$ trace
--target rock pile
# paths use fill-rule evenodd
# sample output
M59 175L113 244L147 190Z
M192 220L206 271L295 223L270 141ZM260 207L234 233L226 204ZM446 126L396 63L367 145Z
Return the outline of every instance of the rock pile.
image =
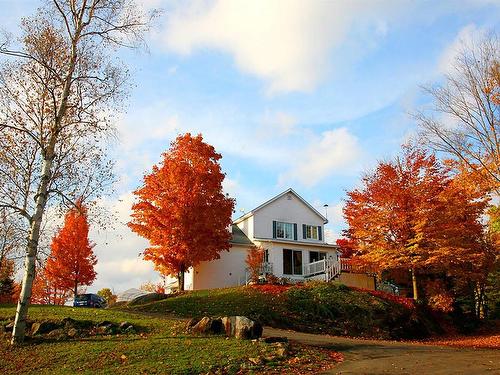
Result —
M70 338L84 337L98 335L131 334L136 333L136 328L130 323L125 321L118 324L108 321L103 321L96 324L91 321L79 321L68 317L58 321L49 320L43 321L27 322L27 331L31 337L46 338L60 340ZM2 325L0 329L5 332L12 332L14 322L10 322L5 325Z
M244 316L226 316L228 317L216 318L204 317L200 319L191 319L187 324L187 330L194 333L203 334L224 334L228 337L235 337L239 339L257 339L261 337L263 329L261 324Z

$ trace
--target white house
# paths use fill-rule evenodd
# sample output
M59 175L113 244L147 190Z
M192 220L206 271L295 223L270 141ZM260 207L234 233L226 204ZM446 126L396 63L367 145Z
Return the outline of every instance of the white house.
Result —
M245 261L248 249L254 245L261 246L265 249L265 262L262 267L264 272L298 281L302 281L310 279L319 279L329 281L338 279L341 273L340 254L337 245L325 243L324 226L328 220L292 189L288 189L235 220L231 229L232 233L231 250L220 253L220 259L208 262L203 262L190 271L186 276L186 288L191 290L218 288L242 285L248 280L248 273Z

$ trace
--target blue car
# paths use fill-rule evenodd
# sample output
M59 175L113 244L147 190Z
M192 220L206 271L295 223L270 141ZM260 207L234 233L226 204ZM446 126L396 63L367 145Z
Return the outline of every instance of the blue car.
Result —
M74 300L73 305L75 307L84 307L105 308L107 305L106 300L100 296L96 294L81 294L76 296Z

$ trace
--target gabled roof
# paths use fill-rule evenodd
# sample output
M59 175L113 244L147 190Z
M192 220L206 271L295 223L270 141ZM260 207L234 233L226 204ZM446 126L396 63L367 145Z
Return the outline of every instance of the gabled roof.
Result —
M248 212L243 215L235 220L234 223L236 224L240 222L253 215L255 212L268 205L289 193L294 195L324 221L324 224L328 223L327 218L320 213L311 205L297 193L291 188L290 188L265 202L259 206Z
M251 246L255 245L253 243L237 225L233 224L232 227L232 237L230 241L231 244L246 245Z

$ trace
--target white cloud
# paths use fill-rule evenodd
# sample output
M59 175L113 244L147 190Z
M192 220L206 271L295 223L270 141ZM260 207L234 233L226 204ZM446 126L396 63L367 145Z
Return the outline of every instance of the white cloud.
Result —
M148 242L131 231L126 225L130 218L131 209L134 198L133 194L129 193L120 196L115 200L104 202L103 203L115 216L113 228L103 231L93 230L90 235L91 240L96 243L94 251L99 261L96 266L97 278L93 285L89 289L96 290L107 287L112 288L117 292L123 291L132 287L138 287L146 281L158 279L158 273L154 271L152 263L142 260L140 253L148 246Z
M297 127L298 123L297 119L292 115L288 113L282 111L270 112L272 111L267 111L264 116L260 133L268 135L271 131L275 131L282 135L289 135L295 132Z
M455 63L457 58L464 49L470 49L487 33L486 29L480 28L473 24L469 24L460 30L456 37L443 52L438 63L439 72L443 74L453 74L455 70Z
M359 169L362 152L358 144L357 138L349 132L347 128L340 128L328 131L322 133L320 138L314 139L310 142L308 147L298 154L294 163L293 162L290 170L280 176L280 184L290 181L297 181L305 186L310 187L315 185L324 179L334 174L344 173Z
M220 0L212 2L202 1L181 2L169 10L167 29L164 34L164 41L168 48L180 54L188 55L199 49L214 48L230 53L241 70L264 79L269 83L268 91L272 93L294 91L311 91L327 75L331 67L330 54L338 47L343 47L354 23L363 36L358 41L359 47L368 41L370 45L374 45L377 38L381 38L388 32L389 24L384 18L394 15L393 9L403 9L406 2L386 0L377 2L367 1L339 1L335 2L291 0L252 0Z

